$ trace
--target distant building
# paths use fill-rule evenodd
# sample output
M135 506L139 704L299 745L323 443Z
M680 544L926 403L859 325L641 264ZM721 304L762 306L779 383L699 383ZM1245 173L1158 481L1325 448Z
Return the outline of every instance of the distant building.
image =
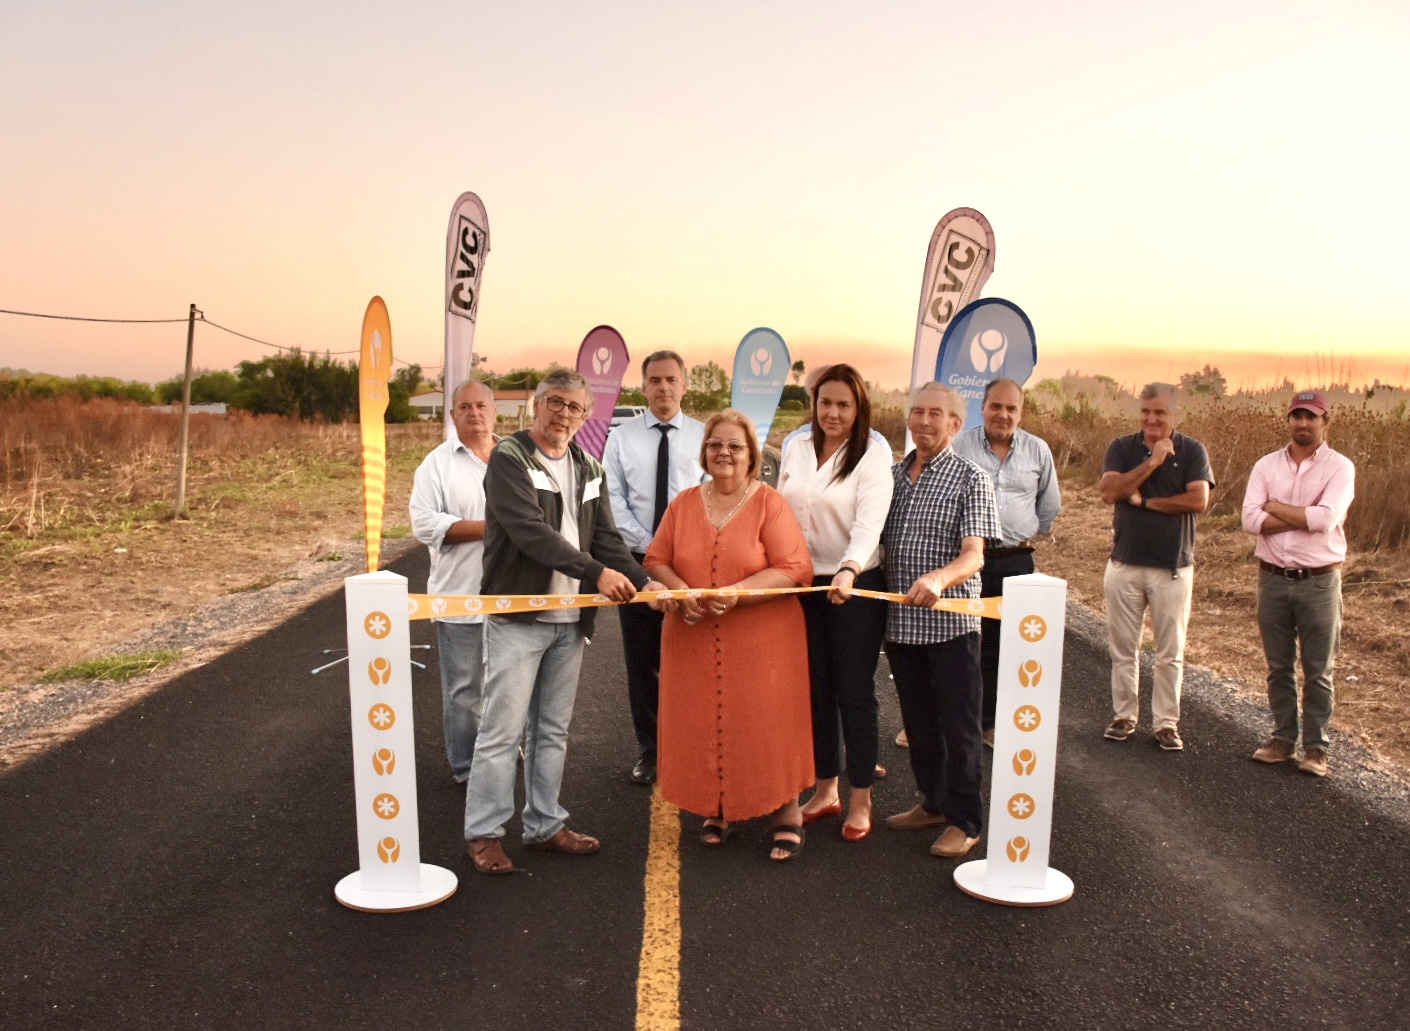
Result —
M444 412L444 396L442 390L435 390L412 395L409 399L409 404L417 413L420 420L438 420L443 418Z
M190 407L191 414L203 414L226 415L228 407L226 403L193 403ZM148 407L147 411L176 414L180 412L182 407L178 404L173 405L154 405Z
M524 428L529 424L528 407L534 392L530 390L496 390L495 395L495 405L498 419L510 421L516 424L518 428Z

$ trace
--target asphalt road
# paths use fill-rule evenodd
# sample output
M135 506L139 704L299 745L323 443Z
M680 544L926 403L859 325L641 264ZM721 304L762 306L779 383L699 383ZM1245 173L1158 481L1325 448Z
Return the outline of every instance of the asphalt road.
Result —
M604 839L602 853L584 859L522 852L514 823L508 850L527 872L497 879L476 875L461 850L462 791L450 779L440 740L436 665L415 674L422 859L460 874L460 889L447 903L415 913L370 915L337 904L332 886L357 866L346 675L340 668L310 677L321 648L342 645L342 598L337 594L266 635L173 682L116 717L0 778L0 1028L631 1028L635 1021L650 792L627 782L633 752L615 618L605 617L585 660L564 793L574 826ZM1105 742L1108 663L1080 616L1068 630L1052 863L1076 882L1073 900L1047 909L1009 909L966 896L952 884L953 863L928 857L929 835L879 831L858 846L840 841L838 819L816 824L798 862L769 864L762 824L709 853L695 844L696 818L685 816L681 850L681 1025L688 1029L758 1026L773 1028L1410 1028L1410 821L1394 788L1342 758L1326 781L1248 761L1261 729L1207 674L1187 678L1183 754L1162 753L1145 732L1122 745ZM884 780L876 791L878 817L912 804L906 753L889 743L900 722L882 662ZM394 566L424 588L424 551ZM430 625L414 623L414 640L431 641Z

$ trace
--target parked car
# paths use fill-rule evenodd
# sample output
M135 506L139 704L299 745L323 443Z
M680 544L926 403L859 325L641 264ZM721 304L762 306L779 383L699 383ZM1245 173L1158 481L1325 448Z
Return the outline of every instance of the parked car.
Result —
M646 412L647 406L628 405L624 406L615 406L609 425L609 430Z

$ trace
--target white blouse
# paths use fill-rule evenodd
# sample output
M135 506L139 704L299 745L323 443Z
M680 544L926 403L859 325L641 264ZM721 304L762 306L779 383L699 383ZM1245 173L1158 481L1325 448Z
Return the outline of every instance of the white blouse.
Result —
M812 440L803 440L787 450L777 487L787 500L805 535L817 577L830 576L845 562L854 562L863 572L880 565L880 538L893 495L892 458L889 447L871 438L865 454L849 476L837 482L834 478L845 449L839 448L819 468Z

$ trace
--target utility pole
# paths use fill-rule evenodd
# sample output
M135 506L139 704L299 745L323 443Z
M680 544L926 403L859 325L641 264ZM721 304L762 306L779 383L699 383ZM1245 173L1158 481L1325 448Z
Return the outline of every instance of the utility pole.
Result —
M173 519L185 519L185 486L189 428L189 422L193 368L194 324L198 306L191 302L189 311L181 417L179 435L177 480Z

